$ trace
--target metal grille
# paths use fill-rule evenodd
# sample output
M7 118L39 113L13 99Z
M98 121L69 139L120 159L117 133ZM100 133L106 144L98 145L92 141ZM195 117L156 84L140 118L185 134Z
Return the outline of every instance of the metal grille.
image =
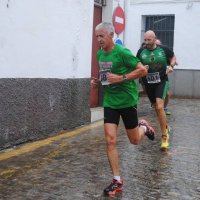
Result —
M94 0L94 4L98 6L105 6L106 4L106 0Z
M145 31L149 30L153 30L155 33L157 37L161 41L163 45L165 45L172 50L173 50L174 40L174 26L175 16L173 15L152 15L150 16L146 16L146 20Z

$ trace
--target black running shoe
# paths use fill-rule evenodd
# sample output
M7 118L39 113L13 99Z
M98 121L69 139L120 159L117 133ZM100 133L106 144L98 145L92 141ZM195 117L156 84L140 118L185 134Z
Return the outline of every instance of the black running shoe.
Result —
M113 179L112 183L107 187L104 189L104 194L107 195L115 195L117 191L122 191L123 189L123 181L122 180L118 181L114 179Z
M154 140L155 138L155 132L153 128L153 127L150 126L146 120L143 119L139 121L139 126L145 126L146 127L146 131L145 134L150 140Z

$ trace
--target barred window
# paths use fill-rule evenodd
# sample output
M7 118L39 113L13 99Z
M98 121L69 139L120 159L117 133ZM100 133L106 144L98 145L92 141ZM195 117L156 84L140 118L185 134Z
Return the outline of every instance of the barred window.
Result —
M106 0L94 0L94 4L97 6L105 6L106 4Z
M145 25L145 31L149 30L153 30L155 33L157 37L161 42L164 46L165 45L172 50L173 50L174 40L174 28L175 16L173 15L152 15L148 16L145 16L146 20Z

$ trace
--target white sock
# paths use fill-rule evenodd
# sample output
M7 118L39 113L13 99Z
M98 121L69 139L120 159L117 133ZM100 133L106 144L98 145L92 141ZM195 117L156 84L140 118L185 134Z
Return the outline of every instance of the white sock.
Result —
M119 181L121 180L120 176L113 176L113 180L114 179L118 181Z
M143 128L145 133L146 133L147 129L147 127L142 125L141 126L139 126Z

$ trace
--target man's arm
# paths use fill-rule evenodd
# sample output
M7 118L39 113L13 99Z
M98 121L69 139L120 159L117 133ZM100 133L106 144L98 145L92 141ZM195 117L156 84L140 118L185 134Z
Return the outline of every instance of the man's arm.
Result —
M167 67L166 74L172 73L175 65L177 64L176 59L176 57L173 51L168 48L168 47L160 45L164 50L167 58Z
M174 54L173 56L170 60L170 65L173 69L176 64L177 66L176 56Z
M118 75L110 73L109 73L108 77L108 81L112 84L113 83L117 83L126 81L130 80L137 79L146 75L148 70L148 66L146 64L145 66L140 62L139 61L135 69L131 72L127 74L122 75Z
M167 67L166 74L172 73L174 69L174 66L177 65L176 57L174 54L170 60L169 65Z

